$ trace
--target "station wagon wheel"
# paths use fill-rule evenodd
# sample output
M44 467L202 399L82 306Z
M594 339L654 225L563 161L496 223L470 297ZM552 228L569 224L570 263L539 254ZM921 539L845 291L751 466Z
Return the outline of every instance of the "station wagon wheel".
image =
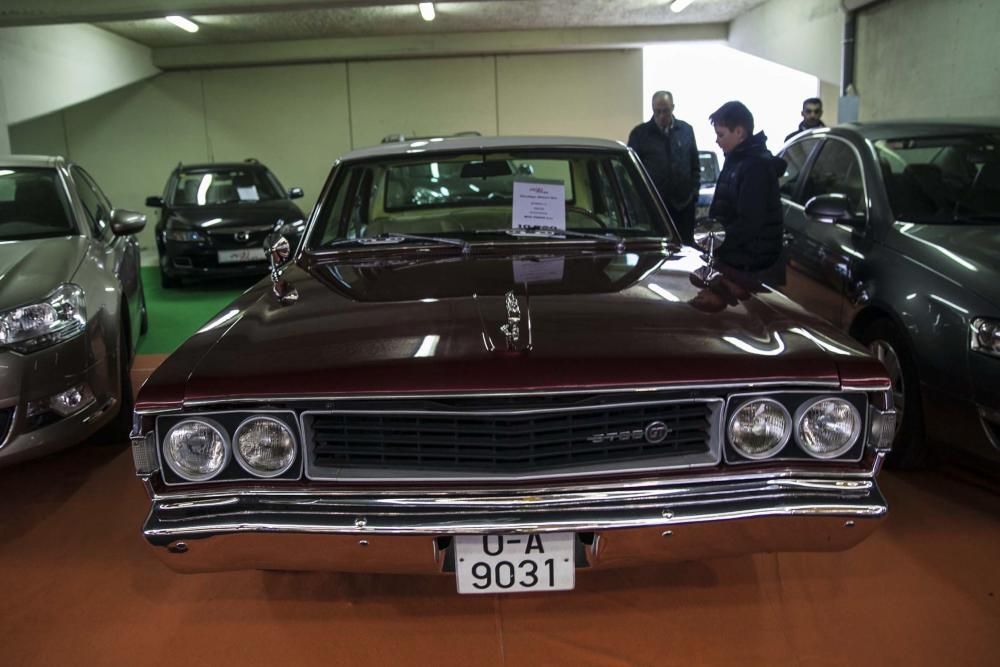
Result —
M890 379L894 407L897 412L896 430L892 450L886 459L889 464L898 468L915 468L924 463L927 457L927 449L924 434L921 397L917 372L910 348L903 334L890 320L880 319L867 326L859 338L883 364Z

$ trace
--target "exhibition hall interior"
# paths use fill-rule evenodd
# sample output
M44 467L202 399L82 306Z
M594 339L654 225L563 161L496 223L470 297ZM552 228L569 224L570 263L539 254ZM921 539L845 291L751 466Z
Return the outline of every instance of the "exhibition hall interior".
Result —
M1000 3L975 0L4 0L0 6L0 663L7 665L784 665L996 665L1000 657L1000 66L994 52Z

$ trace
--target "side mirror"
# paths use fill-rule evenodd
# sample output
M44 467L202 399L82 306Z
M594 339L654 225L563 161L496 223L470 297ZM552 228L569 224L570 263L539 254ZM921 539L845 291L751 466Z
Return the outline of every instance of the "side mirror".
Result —
M123 209L113 209L110 216L110 224L113 234L120 236L136 234L143 229L146 223L146 215L141 213Z
M289 189L288 194L289 199L293 199L302 198L304 195L302 188L297 187L293 187Z
M864 222L864 218L854 213L849 199L845 194L832 193L816 196L808 200L805 206L805 213L808 217L827 224L842 223L853 225L858 225Z
M164 201L162 197L158 196L150 196L145 199L145 204L147 207L158 208L162 208L164 205Z

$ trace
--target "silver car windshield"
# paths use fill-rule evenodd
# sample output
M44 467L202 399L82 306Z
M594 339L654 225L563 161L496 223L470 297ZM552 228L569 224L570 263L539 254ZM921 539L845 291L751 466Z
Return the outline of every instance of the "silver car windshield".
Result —
M7 241L63 236L77 233L71 222L68 205L55 170L48 168L33 168L5 167L0 164L0 240Z
M548 185L551 197L546 211L556 214L562 234L550 233L550 224L534 224L529 226L547 233L508 234L507 238L538 240L562 240L567 237L617 241L621 236L670 237L671 233L644 179L626 154L583 151L566 152L506 151L399 158L344 165L326 199L309 238L309 248L328 247L346 240L422 235L438 239L451 238L475 243L488 241L487 236L523 227L523 220L515 221L517 193L530 185Z

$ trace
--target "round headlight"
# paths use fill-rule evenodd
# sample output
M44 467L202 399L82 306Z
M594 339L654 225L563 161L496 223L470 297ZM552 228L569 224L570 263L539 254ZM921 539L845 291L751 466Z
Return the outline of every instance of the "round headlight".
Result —
M204 481L215 477L225 466L229 457L229 447L221 427L213 422L201 419L180 421L167 432L163 447L164 458L171 470L184 479L190 481Z
M237 460L242 467L253 475L263 477L274 477L287 471L295 461L297 448L295 438L288 426L276 419L269 417L253 417L243 422L236 431L234 439L234 449Z
M815 399L804 404L797 410L795 430L797 443L807 452L814 457L824 459L834 458L843 454L855 443L861 431L862 423L859 411L849 402L841 398L829 397Z
M782 449L789 439L792 431L792 422L788 410L774 399L762 399L748 400L734 413L729 422L728 433L730 444L743 456L750 459L764 459L772 456Z

